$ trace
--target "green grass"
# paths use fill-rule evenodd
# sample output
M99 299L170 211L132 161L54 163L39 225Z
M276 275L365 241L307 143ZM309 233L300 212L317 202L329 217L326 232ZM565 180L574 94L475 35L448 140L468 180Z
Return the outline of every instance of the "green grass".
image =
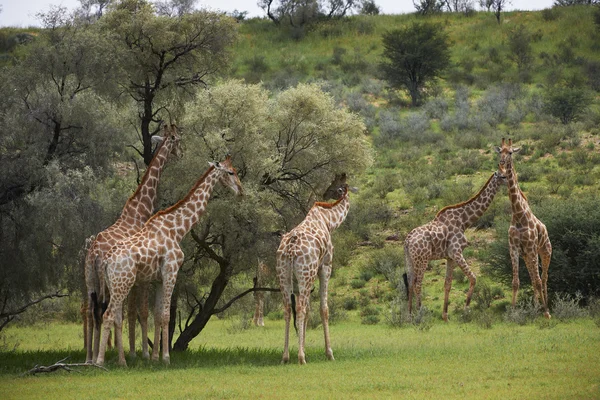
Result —
M366 326L353 320L330 327L336 362L325 361L321 329L307 331L307 366L279 365L283 341L283 321L268 321L264 329L253 328L233 334L226 329L232 322L224 320L212 322L192 344L192 351L172 354L172 365L168 367L139 360L130 364L129 368L119 368L114 363L116 356L112 351L108 357L109 372L92 369L80 369L81 373L58 372L34 377L20 377L21 373L37 364L48 365L68 355L72 362L83 360L84 352L76 347L80 340L79 325L52 324L43 328L11 327L6 332L7 340L21 343L15 352L1 352L0 383L3 399L103 398L324 398L541 398L545 399L596 398L600 395L600 365L597 358L600 329L586 318L569 323L559 323L548 329L540 329L539 325L518 326L503 323L486 330L470 324L435 322L430 330L424 332L413 328L393 329L384 325ZM65 345L59 346L53 342L38 342L41 330L51 336L61 336ZM292 336L292 357L297 348Z

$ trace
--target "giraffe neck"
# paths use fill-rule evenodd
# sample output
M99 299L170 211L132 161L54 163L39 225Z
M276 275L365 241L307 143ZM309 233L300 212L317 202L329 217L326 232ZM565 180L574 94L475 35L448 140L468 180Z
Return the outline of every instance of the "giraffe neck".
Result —
M156 226L160 228L166 227L170 235L178 244L199 220L204 213L208 202L212 194L215 185L219 179L220 171L211 166L203 176L199 179L191 190L184 198L174 205L157 213L148 223Z
M527 201L522 192L518 184L517 175L512 163L512 159L507 164L506 170L507 172L508 190L511 206L513 217L521 215L527 212L529 208Z
M489 207L501 184L501 178L494 173L484 185L480 191L468 201L444 208L438 212L436 218L442 221L460 226L463 230L473 225L483 214Z
M143 225L150 217L154 211L156 201L158 184L163 169L168 159L168 156L172 149L171 142L165 140L156 151L155 155L148 166L142 179L134 194L128 200L121 214L122 219L132 218Z
M330 232L332 231L342 224L348 214L349 208L349 198L347 193L343 198L333 204L333 205L325 203L316 203L311 210L312 217L324 224Z

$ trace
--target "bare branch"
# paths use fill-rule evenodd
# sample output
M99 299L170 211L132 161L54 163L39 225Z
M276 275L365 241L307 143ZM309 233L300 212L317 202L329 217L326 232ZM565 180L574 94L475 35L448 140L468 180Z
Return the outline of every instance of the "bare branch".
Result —
M222 307L213 309L211 314L217 314L222 312L229 308L233 303L248 294L252 292L256 292L260 291L267 292L280 292L280 288L260 288L255 287L248 289L234 297Z
M72 363L66 364L62 362L68 359L67 357L49 366L44 366L36 365L35 367L20 376L30 375L34 375L38 373L48 373L56 371L60 369L66 370L68 372L74 371L79 373L79 371L71 369L74 367L94 367L99 368L105 371L109 371L104 367L94 363Z
M22 313L28 308L47 299L62 297L68 297L70 294L60 293L60 290L54 293L46 295L40 298L30 302L18 309L0 313L0 318L12 318L17 315Z

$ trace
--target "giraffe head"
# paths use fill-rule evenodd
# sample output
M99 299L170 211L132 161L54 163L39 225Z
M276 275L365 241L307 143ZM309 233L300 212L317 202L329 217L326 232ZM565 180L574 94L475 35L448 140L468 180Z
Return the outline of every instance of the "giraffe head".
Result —
M237 195L243 195L243 188L240 181L235 168L233 166L229 155L225 160L221 162L208 162L217 171L219 180L223 186L231 188Z
M169 156L171 157L180 158L182 155L181 142L178 127L174 124L165 124L161 135L152 136L152 142L155 143L161 144L170 148Z
M512 148L512 139L508 139L508 142L505 141L505 138L502 139L501 147L495 147L496 152L500 154L499 171L502 175L506 175L508 169L512 169L512 154L520 151L520 148Z
M323 195L323 200L331 200L329 199L337 200L341 199L345 195L347 194L348 190L355 193L359 190L355 187L351 187L346 183L347 175L345 172L340 174L336 174L331 184L326 190Z

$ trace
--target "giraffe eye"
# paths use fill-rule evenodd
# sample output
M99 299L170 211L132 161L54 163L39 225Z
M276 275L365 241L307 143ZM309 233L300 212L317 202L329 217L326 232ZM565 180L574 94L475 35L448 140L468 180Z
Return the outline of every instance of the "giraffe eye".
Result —
M234 172L230 171L227 171L228 174L232 176L234 175Z

